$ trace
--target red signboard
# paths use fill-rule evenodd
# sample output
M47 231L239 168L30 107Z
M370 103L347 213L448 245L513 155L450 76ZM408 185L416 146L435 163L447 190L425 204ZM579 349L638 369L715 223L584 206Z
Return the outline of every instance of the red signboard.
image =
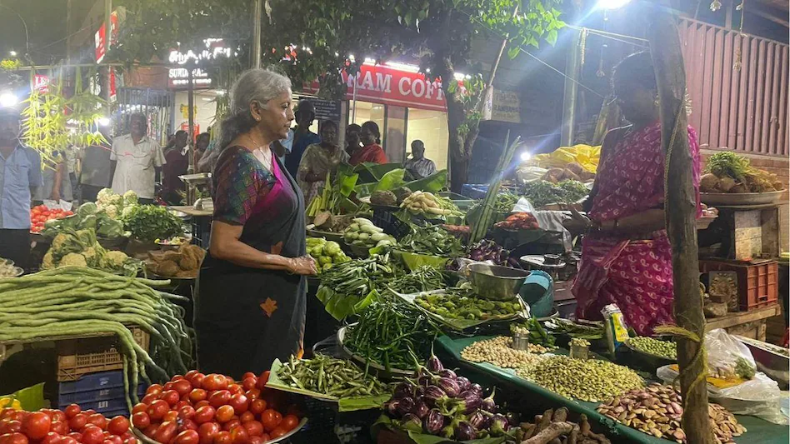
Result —
M35 74L33 81L33 89L38 91L42 93L47 93L49 85L49 77L45 75Z
M103 23L95 34L95 50L96 62L100 63L103 59L106 53L105 40L106 42L106 25ZM117 40L118 30L118 23L117 12L112 12L111 17L112 37L111 44Z
M344 71L342 75L347 87L346 100L354 100L354 84L356 84L356 100L400 106L442 111L446 111L446 104L440 81L430 82L423 74L396 69L385 65L362 65L359 73L354 77L350 77ZM316 81L308 88L313 92L318 91L318 82Z

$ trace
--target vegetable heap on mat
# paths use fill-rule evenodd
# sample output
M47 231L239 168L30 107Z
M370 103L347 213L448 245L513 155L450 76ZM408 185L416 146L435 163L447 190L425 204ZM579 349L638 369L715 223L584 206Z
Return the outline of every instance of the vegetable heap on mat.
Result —
M183 321L184 310L168 300L187 300L185 298L157 291L150 287L158 282L119 276L88 268L65 267L11 279L0 280L0 341L27 340L66 335L72 336L113 333L120 338L124 367L124 380L127 397L136 395L128 387L137 387L140 375L148 380L147 368L155 378L168 379L171 374L184 373L193 365L191 358L192 342ZM150 355L135 342L128 325L136 325L151 335Z
M103 270L112 273L121 273L126 276L135 277L143 267L142 261L130 257L120 251L107 251L97 241L96 234L93 229L84 229L76 231L68 227L56 235L48 251L44 256L41 268L45 270L69 266L86 267Z

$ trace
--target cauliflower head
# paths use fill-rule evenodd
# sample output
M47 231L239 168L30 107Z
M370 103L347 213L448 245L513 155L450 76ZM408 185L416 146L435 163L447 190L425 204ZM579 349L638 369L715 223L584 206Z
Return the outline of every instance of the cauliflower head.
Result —
M55 237L51 245L51 249L57 251L63 248L68 239L68 236L64 233L58 233Z
M55 268L53 255L51 251L49 251L44 255L41 268L45 270Z
M74 253L69 253L62 258L58 265L58 267L70 266L74 266L86 268L88 267L86 259L82 254Z
M118 207L115 205L110 204L112 205L108 205L103 208L105 212L110 218L115 219L118 217Z
M104 188L97 193L97 204L108 204L112 201L112 196L116 195L114 191L110 188Z
M109 267L115 269L121 269L128 258L126 254L120 251L108 251L105 256L106 263Z
M137 204L138 202L138 197L137 193L132 190L127 190L123 195L123 197L124 205L128 205Z
M132 213L135 208L135 205L129 205L124 207L121 216L122 219L128 219L129 217Z

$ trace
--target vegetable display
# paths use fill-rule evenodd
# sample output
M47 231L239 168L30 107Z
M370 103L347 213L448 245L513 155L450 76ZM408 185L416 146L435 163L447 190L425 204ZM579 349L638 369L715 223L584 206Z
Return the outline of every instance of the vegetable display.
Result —
M509 216L503 221L497 222L494 226L498 228L509 230L532 230L539 229L538 223L535 217L531 213L525 212L517 212Z
M463 254L463 247L459 239L440 227L436 226L423 227L416 228L414 232L403 237L398 244L398 249L417 254L456 257Z
M582 182L574 180L567 180L554 184L548 181L543 180L539 180L525 184L524 195L530 201L535 208L541 208L553 203L574 203L587 196L589 191Z
M344 344L351 352L373 363L380 365L388 371L394 368L402 370L414 368L414 356L424 357L429 355L433 341L439 332L430 320L421 312L404 303L399 303L392 300L380 300L373 303L360 313L358 321L347 328Z
M46 221L61 219L73 215L73 212L69 210L55 209L50 209L45 205L41 205L35 206L31 209L30 214L31 227L30 231L34 233L40 232L44 229Z
M101 209L94 203L90 202L86 202L79 207L74 215L62 219L52 220L45 223L42 234L48 237L54 237L59 233L67 229L78 230L90 229L95 230L97 238L108 239L115 239L126 235L123 223L119 220L109 214L106 209Z
M123 416L119 416L109 419L102 414L91 410L82 411L79 405L71 404L65 410L47 409L31 412L7 408L0 410L0 444L26 444L31 443L54 444L100 444L104 443L137 444L139 440L131 433L129 420Z
M278 377L283 381L294 387L319 393L338 398L346 398L381 395L387 393L387 386L375 378L364 372L351 362L316 353L315 358L299 360L292 357L279 370Z
M484 239L479 242L471 246L465 257L477 262L490 261L495 265L504 266L521 269L522 268L516 258L510 258L510 251L503 248L495 242L491 240ZM452 262L448 265L448 269L454 270L458 270L459 266L458 262Z
M577 338L591 340L598 340L605 338L605 328L603 322L597 321L592 321L580 320L576 322L562 318L553 318L545 323L545 327L556 334L566 334L572 338Z
M307 237L307 253L317 261L319 271L327 271L337 264L347 262L351 260L341 249L340 245L336 242L331 241L327 242L324 238L315 238Z
M97 241L96 234L93 229L84 229L76 231L65 227L61 232L56 235L43 259L41 267L44 270L70 266L91 268L132 277L136 276L143 268L143 263L139 260L130 257L120 251L107 251Z
M700 179L700 191L706 193L756 193L772 191L779 191L785 188L776 175L756 168L752 166L749 159L729 151L721 151L712 155L707 159L704 174Z
M372 302L378 294L378 288L382 288L382 284L395 276L395 271L389 264L389 255L380 256L375 255L369 258L345 262L334 266L320 275L321 282L316 296L324 305L327 312L338 320L359 312Z
M445 287L444 277L442 273L431 266L424 265L416 269L405 275L391 281L387 286L392 290L404 294L410 294L441 289Z
M127 191L122 195L117 194L110 188L106 188L98 191L96 204L98 211L104 211L111 219L120 219L126 216L131 209L139 205L139 200L137 194L131 190Z
M674 341L663 341L648 337L632 337L627 340L628 345L635 350L648 354L675 361L677 358L677 349Z
M531 317L524 322L512 323L510 327L512 333L518 333L527 334L529 337L529 343L549 347L553 347L555 342L555 337L547 333L545 329L537 318Z
M140 373L145 374L147 367L150 376L161 378L184 371L191 362L192 343L183 321L183 309L168 300L186 300L186 298L155 291L151 286L158 282L119 276L88 268L74 267L63 267L17 278L0 281L0 322L3 326L0 336L0 341L45 338L60 334L81 335L114 333L120 338L122 346L119 350L127 364L124 376L127 397L136 395L129 392L129 387L137 387ZM137 344L126 325L138 326L151 335L150 355Z
M673 440L679 443L687 443L686 435L681 426L683 407L682 397L673 387L654 383L644 388L632 390L624 394L607 400L597 408L598 412L623 424L659 438ZM708 403L708 410L711 427L717 442L725 443L734 442L733 438L741 435L747 431L728 410L718 404Z
M395 245L395 238L383 232L383 229L374 225L372 221L364 218L354 218L352 223L344 232L344 240L351 245L359 247L370 248Z
M620 395L630 390L644 387L644 382L640 376L629 368L606 361L590 359L586 360L575 359L565 356L553 356L526 367L522 367L517 370L518 375L565 397L594 402Z
M485 320L507 319L515 316L524 310L519 302L486 300L476 297L472 289L450 288L444 293L426 294L418 296L414 301L418 306L439 316L450 319Z
M205 374L192 370L183 375L177 375L164 385L154 384L148 387L145 397L132 410L131 422L135 428L141 431L148 438L161 444L196 444L203 443L260 444L283 436L296 428L300 422L300 414L295 406L286 404L283 393L265 388L269 375L268 371L257 377L251 372L245 373L241 383L221 374Z
M511 337L500 336L495 338L475 342L462 350L461 357L470 362L480 363L487 362L502 368L519 368L531 365L547 357L540 355L549 351L548 348L535 344L529 344L529 351L525 350L517 350L511 347L513 341Z
M429 192L415 191L403 200L400 207L414 213L424 214L429 217L436 216L462 215L458 209L449 199L439 197Z
M137 205L132 207L128 211L124 210L123 220L126 227L134 237L142 241L153 241L159 238L168 238L177 235L183 235L183 228L181 220L169 211L166 207L157 205Z
M180 245L177 250L163 251L148 251L149 260L147 264L148 269L159 276L165 277L188 278L196 278L205 255L206 251L196 245L185 243Z
M483 388L464 377L457 376L455 372L445 368L439 359L433 355L424 366L416 374L416 384L409 381L402 382L395 387L393 398L384 405L386 415L390 418L393 426L412 432L434 435L458 441L464 441L489 437L502 437L518 424L518 417L511 415L507 416L500 411L494 400L494 392L485 398Z

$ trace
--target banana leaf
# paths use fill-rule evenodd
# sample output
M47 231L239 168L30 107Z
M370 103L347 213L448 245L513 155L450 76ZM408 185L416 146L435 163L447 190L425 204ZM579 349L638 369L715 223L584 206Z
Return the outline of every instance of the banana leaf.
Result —
M383 175L383 177L377 182L358 185L354 188L358 197L363 197L371 195L373 192L378 191L393 190L402 186L404 186L404 181L405 169L395 169Z
M412 191L422 191L426 192L437 193L445 188L447 183L448 171L446 170L441 170L431 175L421 179L404 184L404 186L408 188Z
M378 298L378 293L375 289L370 291L365 297L353 295L338 294L333 290L321 284L318 290L316 296L324 305L327 312L337 320L340 321L349 316L360 312L369 306L372 302Z
M381 180L385 174L396 169L401 169L403 168L402 164L398 163L377 164L373 163L363 163L356 166L353 170L356 173L360 174L360 183L368 183L377 182Z
M513 439L508 436L494 437L483 438L465 441L457 441L434 435L430 435L425 433L412 430L401 427L397 420L394 420L385 415L381 415L377 421L371 426L374 430L378 428L383 427L393 431L407 434L412 441L417 444L446 444L450 443L475 444L503 444L508 438Z

